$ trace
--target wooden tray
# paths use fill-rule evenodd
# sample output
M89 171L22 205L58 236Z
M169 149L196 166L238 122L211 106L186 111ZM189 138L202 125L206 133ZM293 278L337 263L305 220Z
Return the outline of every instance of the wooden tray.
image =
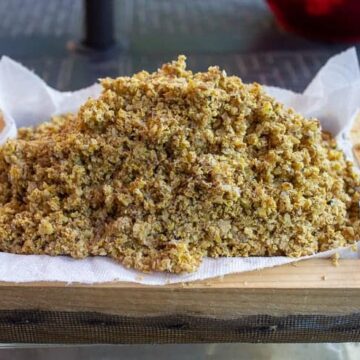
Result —
M210 280L166 286L149 286L120 282L114 282L94 285L68 284L53 282L23 283L0 283L0 342L63 343L133 343L220 342L235 341L258 342L285 342L360 341L360 260L341 260L336 268L329 259L316 259L259 271L232 275Z

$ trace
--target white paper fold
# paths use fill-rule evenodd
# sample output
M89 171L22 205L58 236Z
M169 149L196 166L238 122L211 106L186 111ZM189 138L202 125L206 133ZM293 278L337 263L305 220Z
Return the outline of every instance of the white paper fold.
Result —
M182 275L166 274L161 273L145 274L126 268L110 259L101 257L94 257L81 260L75 260L68 257L54 257L34 255L20 255L0 253L0 281L26 282L33 281L55 281L91 283L114 281L129 281L152 285L156 285L204 279L227 274L276 266L300 260L305 258L266 257L205 259L196 273ZM347 135L355 114L360 106L360 73L356 50L352 48L331 58L318 73L302 95L287 90L271 87L266 88L269 93L279 100L307 117L317 117L324 128L336 135L339 145L350 159L353 158L350 144ZM6 126L0 135L0 145L8 138L16 136L16 127L30 126L49 119L52 115L76 111L88 97L97 97L101 87L97 84L75 92L59 92L47 86L45 82L23 66L6 57L2 57L0 64L0 108L4 115ZM347 248L317 254L306 258L319 257L328 257L337 252L343 257L359 257L358 253Z

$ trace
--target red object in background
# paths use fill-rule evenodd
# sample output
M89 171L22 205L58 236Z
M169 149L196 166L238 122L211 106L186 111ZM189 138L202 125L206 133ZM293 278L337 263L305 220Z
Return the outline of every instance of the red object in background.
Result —
M312 38L318 38L326 40L341 41L360 41L360 0L267 0L279 23L288 30L293 31Z

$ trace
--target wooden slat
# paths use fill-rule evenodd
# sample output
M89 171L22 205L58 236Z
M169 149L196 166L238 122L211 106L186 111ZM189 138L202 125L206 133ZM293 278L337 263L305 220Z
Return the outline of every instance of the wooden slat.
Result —
M52 282L15 284L11 283L0 283L0 310L34 309L53 311L93 311L124 316L136 316L141 317L179 314L184 315L207 316L219 318L233 318L238 316L263 314L275 316L284 316L294 314L315 315L342 315L360 312L360 260L342 260L337 268L328 260L311 260L289 265L258 271L225 276L224 278L191 283L162 286L149 286L120 282L115 282L95 285L67 284Z

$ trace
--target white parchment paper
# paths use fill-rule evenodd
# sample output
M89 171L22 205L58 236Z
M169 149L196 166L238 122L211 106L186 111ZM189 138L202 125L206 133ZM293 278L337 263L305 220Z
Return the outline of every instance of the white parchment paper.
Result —
M305 258L265 257L205 259L197 272L190 274L179 275L159 273L145 274L124 267L120 264L105 257L93 257L82 260L77 260L62 256L56 257L41 255L17 255L0 252L0 281L26 282L33 281L55 281L93 283L120 280L156 285L204 279L234 273L276 266L301 260ZM302 95L283 89L267 87L267 91L280 101L293 108L307 117L317 117L324 128L336 135L339 144L349 159L353 159L350 143L347 136L355 114L360 106L360 73L356 50L352 48L331 58L318 73ZM101 90L99 84L74 92L59 92L51 88L32 72L7 57L0 59L0 105L6 125L4 130L0 133L0 145L8 138L16 136L16 129L20 127L34 125L47 120L53 115L77 110L88 97L97 97ZM328 257L337 252L343 257L360 257L360 253L347 248L324 252L306 258L320 257Z

